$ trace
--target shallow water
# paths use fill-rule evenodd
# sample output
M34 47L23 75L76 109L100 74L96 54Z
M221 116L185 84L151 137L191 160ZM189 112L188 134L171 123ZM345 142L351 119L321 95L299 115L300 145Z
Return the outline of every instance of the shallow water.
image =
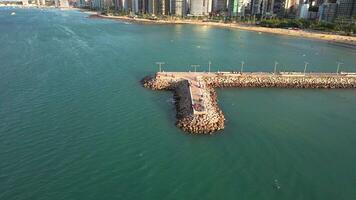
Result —
M141 87L139 82L141 78L156 71L155 61L166 61L165 70L187 71L190 64L202 64L200 70L207 70L207 61L212 60L214 70L239 70L241 61L245 62L245 71L272 71L276 60L280 63L278 70L303 71L305 61L310 63L308 71L336 71L336 61L343 61L342 71L356 71L356 50L325 42L235 30L191 25L141 25L109 20L89 19L86 14L75 11L0 8L0 199L196 199L356 199L356 170L356 131L356 90L240 89L218 89L219 104L227 118L226 129L213 136L194 136L185 134L175 127L175 109L169 92L151 91Z

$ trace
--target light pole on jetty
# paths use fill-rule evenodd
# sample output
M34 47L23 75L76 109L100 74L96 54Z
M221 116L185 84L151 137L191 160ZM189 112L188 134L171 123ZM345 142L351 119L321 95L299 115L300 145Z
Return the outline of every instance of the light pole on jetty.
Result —
M340 67L343 63L341 62L337 62L337 70L336 72L338 75Z
M241 74L243 72L243 68L245 63L244 62L243 60L241 63Z
M274 74L276 74L277 65L280 64L276 61L275 60L274 70Z
M191 65L191 67L194 67L194 72L196 72L197 67L200 67L200 65Z
M163 62L156 62L156 63L159 67L159 72L163 71L162 70L162 65L166 64Z
M304 71L304 75L305 75L307 67L309 63L307 62L305 62Z
M208 73L210 73L211 67L211 61L209 61L208 66Z

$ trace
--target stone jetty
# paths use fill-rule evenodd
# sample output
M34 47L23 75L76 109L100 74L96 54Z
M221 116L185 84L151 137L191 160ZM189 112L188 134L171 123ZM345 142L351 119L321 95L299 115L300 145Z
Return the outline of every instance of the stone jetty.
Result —
M241 73L237 72L219 72L215 73L201 72L158 72L153 76L147 77L142 80L143 86L155 90L169 90L174 92L175 101L177 112L177 120L176 125L183 130L190 133L201 134L211 134L219 130L224 129L225 123L225 118L222 112L218 106L216 93L214 88L229 87L248 87L271 88L271 87L280 88L356 88L356 73L302 73L294 72L274 73L252 72Z

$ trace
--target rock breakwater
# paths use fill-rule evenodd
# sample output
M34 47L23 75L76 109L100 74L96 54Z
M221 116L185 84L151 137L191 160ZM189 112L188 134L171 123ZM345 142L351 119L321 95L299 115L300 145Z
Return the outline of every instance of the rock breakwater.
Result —
M219 130L224 129L225 123L225 118L222 112L218 106L217 97L214 88L229 87L252 87L269 88L273 87L280 88L356 88L356 73L339 74L321 73L312 73L306 74L289 72L276 74L268 73L232 73L226 72L214 73L176 72L159 72L154 76L147 77L142 80L143 86L155 90L169 90L174 92L174 95L177 112L177 120L176 125L184 131L196 134L211 134Z
M301 74L281 75L277 75L270 74L266 75L246 75L236 76L226 75L208 76L203 78L209 86L218 88L225 87L248 87L269 88L273 87L278 88L356 88L356 77L349 76L336 75L304 76Z

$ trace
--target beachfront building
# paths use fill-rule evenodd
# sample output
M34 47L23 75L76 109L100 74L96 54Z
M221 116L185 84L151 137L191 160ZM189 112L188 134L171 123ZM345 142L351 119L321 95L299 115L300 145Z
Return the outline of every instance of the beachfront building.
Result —
M194 16L202 16L207 15L211 12L212 2L211 0L190 0L190 14Z
M274 2L276 1L272 0L253 0L251 3L251 14L253 15L262 16L260 17L272 16L273 14Z
M161 14L164 15L170 15L171 13L170 9L170 5L171 1L169 0L161 0L161 7L160 11L161 9Z
M138 9L139 11L137 12L144 14L148 12L147 6L145 5L148 5L148 0L138 0Z
M20 5L27 6L29 4L28 0L0 0L0 5Z
M148 1L142 4L142 6L141 10L148 10L146 11L150 14L157 15L167 15L171 13L170 6L170 0L148 0ZM146 7L147 4L147 9Z
M246 16L246 14L250 14L251 2L251 0L240 0L240 2L238 6L238 12L240 16Z
M285 0L284 9L284 16L290 18L295 18L299 7L299 0Z
M148 3L148 13L153 14L154 14L154 15L158 13L158 0L149 0Z
M261 9L263 0L252 0L251 3L251 14L254 15L260 15L261 13Z
M337 8L337 4L335 2L333 3L326 2L319 6L319 11L318 9L319 15L319 21L330 22L334 21L334 20L336 16Z
M68 0L59 0L59 5L61 8L65 8L69 7L69 3Z
M175 13L175 0L169 0L169 11L170 15L174 15Z
M76 0L75 2L75 6L78 7L84 7L85 6L84 2L86 1L83 0ZM55 4L55 7L58 7L59 2L57 1L59 0L54 0Z
M347 21L351 20L356 17L356 0L338 0L337 3L337 20L340 21L346 20Z
M228 10L228 16L235 17L238 15L238 8L240 0L228 0L228 6L227 4Z
M132 0L122 0L122 10L124 11L128 11L128 12L132 10Z
M273 7L273 14L280 18L284 18L285 17L290 18L294 18L297 16L300 2L299 0L274 0Z
M179 16L186 16L186 0L175 0L173 6L174 4L174 12L171 13L174 13L174 15Z
M227 8L227 0L213 0L212 3L212 11L215 13L222 13L226 12Z
M284 17L285 13L284 9L285 5L285 0L275 0L274 3L273 9L273 13L278 17L280 17L278 18Z
M315 19L321 21L332 22L335 20L346 22L350 21L354 18L356 18L356 0L325 0L320 6L319 4L323 0L312 0L308 1L300 0L77 0L76 4L80 7L85 6L90 6L94 9L109 9L113 8L118 11L123 11L131 13L138 13L158 15L167 15L184 16L188 15L197 16L206 16L211 14L216 15L220 15L233 17L254 16L264 18L273 17L286 18ZM68 0L54 0L56 7L68 7ZM36 0L37 5L45 5L45 0ZM309 9L317 7L319 8L314 11Z
M39 6L45 6L46 5L45 0L35 0L36 5ZM12 2L16 2L18 1L14 1ZM11 1L10 0L10 2L11 2Z
M296 16L300 19L308 19L309 15L309 4L307 3L303 3L305 4L301 4L299 7L298 12L298 16Z
M94 9L102 9L103 7L103 1L101 0L92 0L91 3L91 8Z

